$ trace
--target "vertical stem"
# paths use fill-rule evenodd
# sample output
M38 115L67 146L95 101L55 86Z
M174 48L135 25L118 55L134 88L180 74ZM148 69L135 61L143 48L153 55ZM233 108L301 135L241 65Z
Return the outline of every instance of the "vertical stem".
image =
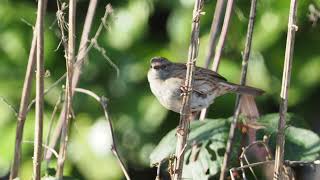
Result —
M41 159L42 145L43 123L43 118L44 98L43 100L44 94L44 54L43 56L44 48L44 6L44 0L40 0L38 1L37 22L37 26L36 30L37 36L37 52L36 79L36 106L35 129L34 147L33 168L33 179L36 180L40 180L41 178Z
M75 54L75 28L76 6L76 0L70 0L69 3L69 18L68 23L69 27L68 32L68 49L67 53L68 53L66 61L66 66L67 72L65 96L66 102L66 108L64 116L65 116L64 123L62 127L61 138L61 142L59 154L57 171L56 176L59 179L63 179L63 176L64 162L66 158L67 147L68 139L68 131L70 118L70 114L72 106L72 82L73 66Z
M218 34L220 30L220 24L222 17L222 15L226 0L217 0L214 14L211 26L209 44L205 60L205 68L208 68L210 64L215 53L215 50L216 40L218 36Z
M28 110L28 105L30 98L30 93L32 82L33 73L35 68L36 60L36 54L37 38L37 34L36 30L38 25L38 22L36 22L35 29L33 33L33 37L29 54L28 63L24 82L23 87L21 98L19 111L18 116L16 132L15 145L13 164L12 165L10 175L10 180L12 180L18 176L21 158L21 148L23 133L24 125L26 118ZM45 14L45 9L47 5L47 0L43 1L45 7L44 8L43 17Z
M285 57L283 74L282 81L282 85L280 97L280 105L279 114L280 118L278 126L277 141L276 147L275 162L274 175L273 179L276 180L281 179L282 175L283 160L284 154L284 146L285 140L284 136L286 123L286 117L288 102L288 91L290 84L291 72L293 57L295 34L298 28L296 25L297 7L297 0L291 0L290 7L288 25L288 31L286 45Z
M175 154L176 158L174 169L174 180L181 180L182 176L184 157L185 149L187 144L186 144L189 131L189 125L191 117L190 107L190 103L193 80L194 71L196 62L197 54L198 56L199 40L200 20L202 5L203 7L203 0L196 0L193 11L193 16L191 38L191 42L189 47L187 67L186 78L185 85L187 89L187 93L183 96L182 107L180 114L180 120L178 129L177 134L177 141L176 150Z
M232 11L233 4L233 0L228 0L225 14L224 18L221 32L218 43L215 50L215 55L214 53L212 49L214 49L215 45L216 37L212 37L215 35L212 33L218 33L211 29L210 47L212 45L210 49L210 53L207 54L206 64L206 68L208 68L213 55L214 54L214 58L213 63L212 70L217 72L220 63L220 59L225 40L227 35L229 24L230 19ZM215 14L217 13L217 19L216 21L219 21L218 18L221 18L222 10L225 3L225 0L219 0L217 2ZM200 120L206 119L205 118L207 113L207 109L202 109L200 115ZM211 27L216 26L215 30L216 29L217 29L219 22L215 22L215 17L214 15L213 21ZM220 14L218 17L218 12ZM217 11L218 9L219 7L219 11Z
M83 59L86 54L87 45L88 45L89 34L92 24L98 0L90 0L90 1L86 17L82 34L81 38L78 52L77 61L80 59ZM66 104L64 102L62 110L60 114L59 120L56 127L52 138L51 139L49 146L50 148L54 148L58 139L60 135L63 123L63 119L65 119ZM74 73L72 79L72 89L76 88L81 72L82 64L78 64L74 69ZM45 159L48 160L50 159L52 155L52 151L47 151L47 154L45 155Z
M241 85L245 85L246 81L247 72L248 64L251 48L252 39L254 26L256 12L256 8L257 0L251 0L251 5L249 18L248 27L245 46L244 51L242 65L241 77L240 82ZM225 174L227 170L228 165L230 158L232 148L234 140L234 136L236 128L236 123L237 123L240 112L240 103L241 95L237 94L233 119L231 123L228 140L225 153L224 156L223 164L221 168L220 180L224 180Z
M216 49L216 53L214 57L212 70L217 72L219 65L222 52L224 45L228 30L230 20L232 12L234 1L232 0L228 0L227 4L226 11L223 24L221 33L219 39Z

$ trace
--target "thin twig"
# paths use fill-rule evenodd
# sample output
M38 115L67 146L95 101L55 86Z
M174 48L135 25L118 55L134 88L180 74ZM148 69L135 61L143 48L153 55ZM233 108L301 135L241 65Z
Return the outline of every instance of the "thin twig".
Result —
M297 0L291 0L288 24L288 30L286 46L285 58L282 81L282 85L280 97L280 105L279 114L280 118L279 120L277 137L276 146L275 160L274 175L273 179L276 180L280 179L282 176L283 159L284 155L285 134L284 134L286 123L286 117L288 102L288 92L290 84L291 72L293 56L294 47L295 33L298 29L296 24L297 8Z
M241 166L243 167L232 168L229 170L233 171L237 171L243 169L250 168L248 167L253 167L261 165L270 164L276 162L273 160L267 160L269 161L265 161L254 163L250 163L252 164Z
M255 179L256 180L258 179L255 173L254 172L252 167L249 167L249 168ZM244 161L245 160L248 165L251 164L247 158L246 154L244 154L243 157ZM241 160L242 162L242 159Z
M5 97L0 96L0 100L7 105L12 112L13 112L16 117L17 117L18 113L18 111L12 104L8 102L9 101L4 98Z
M21 145L23 134L24 124L26 119L27 113L27 109L30 97L30 93L31 89L33 75L36 62L36 50L37 34L35 30L34 29L33 36L33 37L30 50L28 59L28 63L26 71L21 98L19 110L16 130L16 134L14 152L13 163L11 167L10 178L8 179L12 180L18 177L19 167L20 167L21 155ZM45 16L46 7L47 5L47 0L43 0L44 6L43 16ZM37 27L38 22L37 21L35 27Z
M42 147L49 151L53 151L52 152L57 159L59 155L58 154L55 150L44 144L42 144ZM23 141L23 143L35 144L34 143L34 141Z
M177 133L177 141L176 150L175 154L176 158L174 169L174 180L182 180L182 174L184 158L185 150L184 152L189 131L189 127L190 121L192 116L190 110L190 104L193 82L193 78L195 67L196 62L198 54L199 42L200 20L201 12L203 4L203 0L196 0L193 11L193 18L192 25L191 40L189 48L188 57L186 77L185 84L184 84L188 92L184 94L182 102L182 107L180 113L180 120Z
M155 179L156 180L160 180L161 179L160 175L161 167L161 160L158 164L157 169L157 175Z
M92 97L97 101L99 102L102 107L103 108L105 117L109 125L110 129L111 137L112 141L111 150L114 155L116 158L127 180L130 180L130 177L122 159L121 159L117 149L113 127L112 123L109 117L107 109L107 98L103 97L104 96L100 97L93 92L86 89L79 88L75 88L74 91L78 92L83 93Z
M63 94L61 93L55 105L50 119L49 128L46 140L46 146L50 147L49 146L50 138L51 136L54 122L55 116L57 112L58 108L63 100L62 99ZM49 164L49 160L47 160L46 163L46 169L47 169ZM45 155L47 151L43 151L45 152L43 154ZM51 149L53 148L48 148Z
M217 72L218 70L219 65L222 52L226 38L228 30L230 20L232 12L234 1L232 0L228 0L227 4L226 9L224 20L221 32L218 42L215 52L215 56L214 57L212 70Z
M37 48L36 83L36 108L35 127L34 132L35 130L34 139L34 147L33 168L33 179L36 180L40 180L41 178L41 161L42 147L43 125L43 120L44 98L44 8L45 8L43 0L39 0L38 2L37 21L36 31L37 35Z
M252 39L254 26L256 11L256 5L257 1L255 0L251 0L251 5L247 32L246 41L243 56L242 67L240 83L241 85L245 85L246 84L246 80L248 64L251 48ZM230 127L228 140L226 148L226 153L225 151L223 163L221 169L220 180L224 180L226 171L227 169L231 154L232 147L233 145L236 126L239 117L240 111L240 103L241 95L237 94L233 119ZM217 67L218 64L214 64L214 68ZM227 6L227 12L228 10L228 4ZM232 5L230 5L231 9ZM229 0L228 3L229 5Z
M56 178L60 180L64 179L63 178L64 163L66 158L67 147L68 141L68 132L70 120L70 116L72 105L72 81L73 67L75 56L75 30L76 4L76 0L70 0L69 3L69 14L68 21L69 25L68 34L68 42L67 55L66 62L67 76L66 81L65 98L66 106L64 123L62 127L61 137L61 141L57 166Z
M211 26L209 43L205 60L205 68L208 68L211 63L213 57L215 53L216 41L218 34L220 30L220 27L223 11L225 4L226 0L217 0L214 14ZM204 120L206 115L207 109L206 109L201 110L199 121L200 120Z

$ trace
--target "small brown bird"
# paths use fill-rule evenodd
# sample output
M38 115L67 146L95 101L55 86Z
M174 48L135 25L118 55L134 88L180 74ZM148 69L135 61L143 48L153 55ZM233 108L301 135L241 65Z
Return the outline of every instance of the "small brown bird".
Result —
M179 113L181 109L182 105L182 98L181 94L183 93L187 67L186 64L176 63L172 63L167 59L163 57L155 57L151 59L151 64L150 68L148 72L148 79L152 93L156 96L160 103L166 108L175 112ZM264 91L259 89L247 86L243 86L235 84L228 82L224 77L213 71L200 67L196 67L195 70L192 92L191 100L190 104L192 113L200 110L206 108L211 104L212 104L215 98L230 92L251 95L255 96L260 95L264 93Z

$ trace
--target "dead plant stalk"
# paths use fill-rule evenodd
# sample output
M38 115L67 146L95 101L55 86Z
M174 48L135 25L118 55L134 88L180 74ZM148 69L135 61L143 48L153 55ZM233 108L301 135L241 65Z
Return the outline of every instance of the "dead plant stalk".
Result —
M36 62L36 56L37 38L37 34L36 30L38 26L38 22L37 20L35 27L35 29L33 33L33 37L29 54L28 63L24 82L23 87L18 116L16 131L15 145L14 150L13 164L12 165L10 175L10 180L12 180L18 176L21 158L21 146L22 142L24 125L26 118L28 110L28 105L30 97L30 92L32 84L32 79ZM43 0L44 8L43 12L43 16L45 16L45 13L47 4L47 0Z
M240 85L245 85L246 81L247 72L250 53L251 51L251 46L253 33L255 18L256 12L256 8L257 0L251 0L251 5L249 19L247 33L245 46L243 55L242 68L241 74ZM240 102L241 96L239 93L236 98L235 109L233 119L231 123L228 140L225 153L224 156L223 164L221 168L220 180L224 180L231 154L232 148L234 142L234 138L236 127L237 122L240 114Z
M187 145L187 139L189 131L189 124L192 116L190 110L190 102L192 90L193 78L196 61L198 54L199 42L200 20L201 12L203 4L203 0L196 0L194 6L193 13L191 37L191 42L189 47L187 67L185 86L187 90L183 97L182 108L180 114L180 120L177 133L177 141L176 150L175 154L176 158L174 169L174 180L181 180L182 178L183 165L184 159L185 149Z
M290 7L288 25L288 29L286 45L284 65L282 81L282 85L280 97L280 104L279 115L280 117L278 125L278 129L276 145L275 162L274 175L273 179L278 180L282 178L283 162L284 153L285 135L286 117L288 102L288 92L290 84L291 72L293 58L294 46L295 37L295 33L298 29L296 24L297 8L297 0L291 0Z
M61 142L60 147L59 156L57 164L57 170L56 177L59 179L63 179L63 176L64 162L66 158L67 147L68 141L68 131L70 120L70 116L72 105L72 80L73 68L75 53L75 28L76 6L76 0L70 0L69 3L69 9L68 28L69 26L68 33L68 46L67 50L66 67L67 71L66 86L65 94L66 104L66 109L64 117L65 118L63 121L64 123L62 127L61 138Z
M37 51L36 76L36 112L35 123L34 146L33 169L33 179L36 180L40 180L41 178L41 160L42 146L43 124L43 117L44 101L43 96L44 98L44 54L43 56L44 50L44 2L43 0L39 0L38 2L37 21L36 34L37 32Z

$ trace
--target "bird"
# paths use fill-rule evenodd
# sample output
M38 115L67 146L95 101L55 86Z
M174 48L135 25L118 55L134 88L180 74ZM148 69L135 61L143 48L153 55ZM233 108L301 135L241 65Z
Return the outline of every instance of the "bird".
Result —
M162 106L166 107L165 108L175 112L180 113L182 106L183 93L185 93L186 89L184 84L185 82L187 68L186 64L180 63L174 63L164 57L153 57L150 62L150 68L147 75L149 84L152 92L158 100ZM248 95L257 96L261 95L265 92L260 89L248 86L244 86L232 83L227 81L228 80L216 72L205 68L195 66L195 70L193 78L193 86L191 90L191 94L190 107L191 112L198 112L205 108L207 108L213 103L215 98L223 95L229 93L247 94Z

